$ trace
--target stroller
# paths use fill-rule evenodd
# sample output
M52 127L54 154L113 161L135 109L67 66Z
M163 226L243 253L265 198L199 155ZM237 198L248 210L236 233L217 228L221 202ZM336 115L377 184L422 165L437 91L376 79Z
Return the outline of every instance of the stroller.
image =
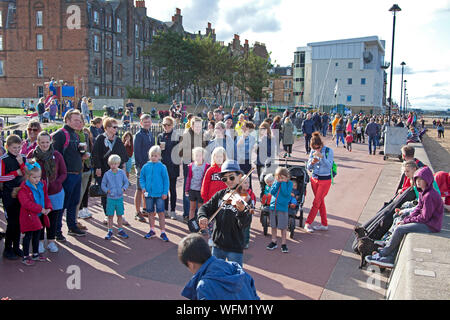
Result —
M288 229L291 239L293 239L296 225L296 219L299 219L299 226L303 228L303 206L306 196L307 185L309 182L309 176L306 169L306 165L304 160L286 159L283 160L279 160L277 166L283 166L287 168L291 176L291 180L295 180L297 183L297 189L300 195L300 199L294 208L289 207ZM260 221L263 227L264 236L268 235L269 219L270 212L269 208L271 200L263 197L262 202ZM270 167L272 165L266 163L262 176L269 173ZM301 163L304 165L299 165ZM276 170L274 169L270 171Z
M115 108L114 106L110 106L106 107L106 112L108 116L108 117L112 117L114 118L116 117Z

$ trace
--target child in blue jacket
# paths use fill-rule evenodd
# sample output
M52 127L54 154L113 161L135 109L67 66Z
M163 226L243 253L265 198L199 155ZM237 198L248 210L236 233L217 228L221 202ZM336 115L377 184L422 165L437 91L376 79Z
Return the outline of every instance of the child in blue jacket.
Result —
M163 241L168 242L168 238L165 232L165 216L164 212L165 208L165 199L167 199L169 188L169 175L166 166L160 161L161 157L161 150L159 146L152 146L149 151L149 160L142 168L140 174L140 184L146 200L146 208L149 213L150 231L145 236L146 240L156 236L155 230L155 217L157 212L159 216L159 223L161 231L160 237Z
M288 249L286 243L286 236L288 224L288 208L291 198L291 194L293 186L293 182L291 181L289 172L286 168L278 167L275 172L275 181L272 186L270 192L272 196L270 206L270 223L272 230L272 242L266 247L269 251L277 248L277 229L281 230L282 243L281 250L283 253L287 253Z

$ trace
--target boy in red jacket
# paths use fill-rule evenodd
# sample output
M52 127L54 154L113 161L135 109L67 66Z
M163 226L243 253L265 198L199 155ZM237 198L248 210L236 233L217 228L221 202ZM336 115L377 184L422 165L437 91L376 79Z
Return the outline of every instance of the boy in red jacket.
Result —
M46 181L41 181L41 166L36 162L26 163L27 168L26 173L26 180L21 185L17 196L21 205L20 212L20 231L25 234L23 241L23 263L28 266L34 265L34 261L48 261L38 252L40 235L43 225L49 226L49 220L47 216L52 210L51 202L48 196ZM32 243L33 254L31 258L29 255L30 240Z

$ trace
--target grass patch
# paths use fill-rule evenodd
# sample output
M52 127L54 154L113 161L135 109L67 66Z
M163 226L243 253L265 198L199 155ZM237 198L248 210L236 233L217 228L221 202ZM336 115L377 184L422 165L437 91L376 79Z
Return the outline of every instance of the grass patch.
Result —
M0 115L25 115L25 113L22 108L12 107L0 107Z

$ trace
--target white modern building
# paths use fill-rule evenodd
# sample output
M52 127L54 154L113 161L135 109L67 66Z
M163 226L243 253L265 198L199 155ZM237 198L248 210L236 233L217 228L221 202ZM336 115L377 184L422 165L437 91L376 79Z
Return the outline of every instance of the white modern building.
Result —
M329 111L338 105L343 105L354 112L371 112L378 113L384 111L385 100L386 66L384 59L385 51L385 41L381 40L376 36L310 43L305 47L296 48L294 62L294 96L296 105L310 105L325 111Z

